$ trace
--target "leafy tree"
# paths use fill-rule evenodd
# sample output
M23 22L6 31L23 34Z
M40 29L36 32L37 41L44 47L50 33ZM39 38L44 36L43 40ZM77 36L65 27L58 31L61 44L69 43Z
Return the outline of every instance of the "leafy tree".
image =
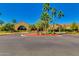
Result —
M74 21L71 26L71 29L74 31L78 31L78 27L76 23Z
M4 24L4 21L2 20L0 20L0 25ZM1 11L0 13L0 17L2 15Z
M4 21L2 20L0 20L0 25L4 24Z
M13 19L12 22L14 25L16 23L16 19Z
M36 30L36 26L34 24L29 26L30 28L30 30Z
M14 24L8 23L4 25L4 30L7 31L13 32L14 30Z
M38 21L35 25L37 29L37 32L42 31L43 31L44 27L44 25L42 21Z

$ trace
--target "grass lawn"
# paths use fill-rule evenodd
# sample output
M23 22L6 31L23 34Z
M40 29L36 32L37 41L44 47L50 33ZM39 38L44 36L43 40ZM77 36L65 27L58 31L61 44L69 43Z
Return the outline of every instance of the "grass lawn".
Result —
M11 32L1 31L0 30L0 35L12 34Z
M4 35L13 34L22 34L23 33L28 34L26 33L31 34L37 34L37 32L29 32L31 33L27 32L12 32L0 31L0 35ZM75 35L73 34L78 35L79 35L79 32L56 32L56 34L68 34ZM40 31L39 35L41 33Z
M3 35L14 34L26 33L28 32L12 32L0 31L0 35Z
M75 34L79 35L79 32L65 32L68 34Z

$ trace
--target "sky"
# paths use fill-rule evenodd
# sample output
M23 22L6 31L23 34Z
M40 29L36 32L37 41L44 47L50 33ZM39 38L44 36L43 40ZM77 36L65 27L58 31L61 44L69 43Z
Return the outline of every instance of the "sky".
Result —
M0 3L0 13L2 13L2 15L0 15L0 19L6 22L10 22L13 20L11 19L15 19L18 21L16 22L21 22L21 21L25 22L29 24L33 24L37 22L40 18L40 17L42 10L43 4L41 3ZM64 15L65 16L60 19L57 18L56 23L59 24L69 24L74 22L79 23L79 4L77 3L51 3L50 6L55 8L58 10L56 11L62 10L64 14Z

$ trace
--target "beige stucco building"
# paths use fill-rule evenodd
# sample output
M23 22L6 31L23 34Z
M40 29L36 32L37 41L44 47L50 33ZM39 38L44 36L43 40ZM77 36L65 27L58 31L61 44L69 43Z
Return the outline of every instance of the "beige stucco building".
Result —
M72 24L55 24L53 28L53 25L49 25L49 28L47 29L58 29L58 27L61 27L66 29L70 29ZM25 30L29 30L30 29L29 24L28 24L24 22L20 22L16 24L15 25L15 30L19 30L20 27L23 26L27 29ZM79 30L79 24L77 24L78 28Z
M20 22L16 24L15 25L15 30L19 30L21 26L22 27L25 27L26 30L29 30L29 24L28 24L24 22Z

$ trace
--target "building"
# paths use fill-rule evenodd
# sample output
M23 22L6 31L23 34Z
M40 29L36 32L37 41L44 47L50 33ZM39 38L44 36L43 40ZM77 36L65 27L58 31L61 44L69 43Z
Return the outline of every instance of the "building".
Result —
M31 25L24 22L20 22L16 24L15 23L15 28L16 32L18 30L29 30L30 29L29 25ZM59 27L67 29L71 29L71 25L73 24L55 24L53 28L53 25L49 25L49 28L47 29L52 29L53 30L54 29L55 30L59 28ZM79 30L79 24L77 24L78 28Z
M28 24L24 22L20 22L16 24L15 23L15 28L16 32L18 30L29 30L29 24Z

